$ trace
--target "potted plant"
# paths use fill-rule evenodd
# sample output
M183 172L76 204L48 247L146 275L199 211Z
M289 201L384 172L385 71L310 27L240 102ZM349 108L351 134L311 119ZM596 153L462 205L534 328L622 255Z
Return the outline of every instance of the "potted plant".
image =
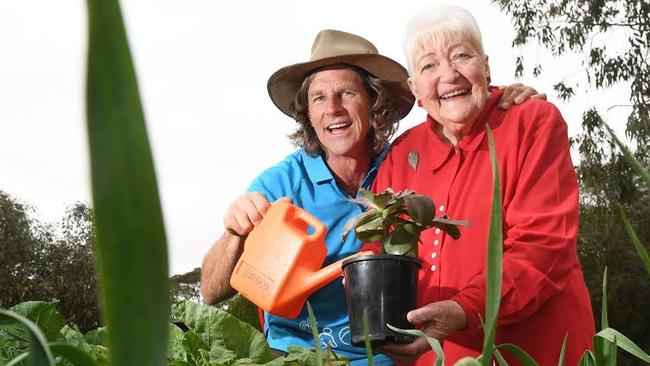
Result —
M385 325L389 324L401 328L412 328L405 315L416 306L418 269L422 266L418 256L418 246L421 231L434 227L440 228L455 239L461 235L457 225L469 226L469 222L451 220L446 217L436 217L434 203L429 197L407 190L400 192L394 192L389 188L385 193L376 194L362 189L360 196L353 201L370 209L349 221L343 230L343 240L353 230L357 238L364 243L379 243L381 247L381 254L365 255L345 260L342 265L344 271L347 302L350 319L350 331L353 344L360 346L364 345L363 316L366 311L368 320L368 335L374 346L389 342L398 343L408 343L414 339L410 336L394 332Z

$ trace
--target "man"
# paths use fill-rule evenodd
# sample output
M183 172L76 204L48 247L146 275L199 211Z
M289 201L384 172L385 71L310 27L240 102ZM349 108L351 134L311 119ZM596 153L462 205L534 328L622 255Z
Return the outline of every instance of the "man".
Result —
M297 131L289 137L299 149L277 165L265 171L253 181L247 192L232 202L224 217L225 232L206 255L203 262L201 288L204 300L211 305L235 294L229 283L234 266L242 252L245 237L263 217L271 202L281 199L289 199L296 205L305 209L328 227L326 241L328 252L324 266L358 251L361 245L352 234L342 243L341 233L346 221L364 211L364 207L350 202L348 198L355 197L360 188L369 189L386 151L388 141L395 131L399 120L408 114L415 100L406 85L407 71L397 62L379 54L375 46L364 38L340 31L324 30L319 33L314 42L310 61L282 68L272 75L268 83L269 94L277 107L298 122ZM322 346L330 346L335 352L350 358L352 365L366 365L365 349L351 346L344 289L340 281L334 281L316 292L309 299L317 318ZM285 352L288 346L314 347L305 307L295 320L265 314L265 331L270 347ZM510 89L505 103L526 99L537 92L517 86ZM379 354L375 359L376 365L391 365L393 361Z

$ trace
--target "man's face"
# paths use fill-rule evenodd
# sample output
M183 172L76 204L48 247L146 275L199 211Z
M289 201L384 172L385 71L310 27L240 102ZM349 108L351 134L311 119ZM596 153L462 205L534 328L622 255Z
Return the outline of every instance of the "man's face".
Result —
M369 150L368 132L370 128L370 100L361 78L357 73L348 68L342 67L332 67L318 72L314 76L307 93L308 103L308 110L311 123L325 152L327 160L343 157L360 158L368 154Z

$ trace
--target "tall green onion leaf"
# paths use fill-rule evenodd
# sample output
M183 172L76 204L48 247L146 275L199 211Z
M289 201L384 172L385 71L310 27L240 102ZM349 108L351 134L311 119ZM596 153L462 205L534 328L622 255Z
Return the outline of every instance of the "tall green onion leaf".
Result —
M441 344L436 338L430 337L425 334L421 331L416 329L410 329L408 330L395 327L387 323L388 328L396 332L400 333L414 336L419 337L423 337L426 339L430 346L436 354L436 360L433 366L444 366L444 355Z
M596 363L595 358L593 354L590 350L586 350L581 358L578 366L596 366Z
M564 366L565 361L566 345L568 336L568 332L564 337L563 341L559 357L558 362L558 366Z
M636 159L634 157L630 151L618 138L610 127L604 122L604 125L615 143L623 153L626 159L637 173L637 174L643 178L648 186L650 186L650 172Z
M594 356L596 364L601 365L606 365L615 364L616 360L617 346L600 337L594 337L593 341L594 347ZM608 299L607 284L607 268L606 266L603 275L602 295L601 304L601 329L605 329L609 327L608 320L608 312L607 303Z
M514 344L509 343L505 343L494 347L498 350L502 349L507 351L511 353L520 360L521 363L526 366L539 366L537 362L524 350L518 346ZM486 358L482 356L484 360Z
M87 75L87 124L89 141L94 209L96 216L98 260L103 316L109 331L110 365L135 366L166 365L169 313L167 247L156 179L135 74L118 0L88 0L89 37Z
M369 335L368 317L367 313L367 309L364 308L363 315L363 327L364 341L366 350L366 354L368 359L368 364L369 366L373 366L375 365L373 356L372 351L371 341Z
M646 363L650 363L650 355L645 352L632 341L624 335L616 330L611 328L606 328L597 333L595 337L602 337L610 342L615 343L622 349L633 355Z
M454 365L455 366L478 366L482 364L477 360L471 357L464 357L456 362Z
M54 360L51 352L48 346L45 336L33 322L22 316L13 312L0 309L0 325L6 324L19 323L28 330L30 342L29 349L29 354L27 357L27 365L32 366L47 366L54 365ZM21 360L16 360L19 362L26 356L20 355Z
M604 329L609 327L608 320L607 297L608 297L607 292L607 265L604 270L603 277L602 293L601 306L601 328Z
M488 240L487 247L487 281L486 320L484 331L484 341L481 361L482 365L487 366L491 365L497 321L500 304L502 284L502 249L503 237L502 228L501 187L494 143L493 133L489 125L486 125L486 129L490 154L491 165L493 174L492 205Z
M495 359L496 360L498 365L503 366L509 366L509 365L502 355L499 350L495 347L493 354Z
M631 225L624 210L622 206L619 205L619 212L622 220L630 238L632 241L641 259L644 264L645 268L650 276L650 257L647 250L641 242L632 226Z
M322 357L322 352L320 339L316 320L313 311L311 304L307 300L307 307L310 326L314 343L316 357L317 361L316 362L317 366L323 366Z

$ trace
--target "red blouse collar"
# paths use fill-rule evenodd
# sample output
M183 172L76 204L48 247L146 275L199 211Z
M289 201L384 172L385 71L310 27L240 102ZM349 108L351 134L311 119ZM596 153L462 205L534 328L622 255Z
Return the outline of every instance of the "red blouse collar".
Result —
M497 88L489 88L491 93L489 98L469 133L458 143L458 148L467 152L477 150L484 138L486 129L485 124L489 123L493 128L492 121L486 119L495 108L502 94L501 90ZM454 154L454 150L453 146L442 142L435 132L434 127L438 122L434 120L431 116L427 115L427 120L430 128L427 129L427 140L431 142L432 154L426 154L430 157L426 163L429 169L434 170L439 168L450 156Z

